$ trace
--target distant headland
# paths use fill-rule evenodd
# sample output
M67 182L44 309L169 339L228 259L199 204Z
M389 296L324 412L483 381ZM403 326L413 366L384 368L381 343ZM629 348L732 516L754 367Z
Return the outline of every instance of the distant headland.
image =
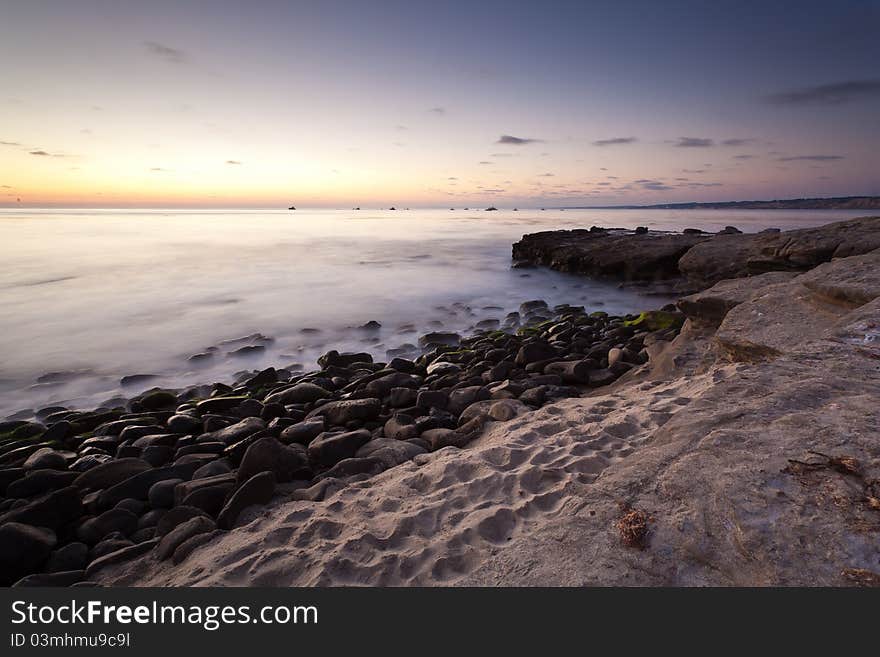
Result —
M880 196L849 196L845 197L813 198L716 202L697 202L643 205L602 206L602 209L751 209L840 209L867 210L880 209ZM576 206L567 209L598 209L600 206Z

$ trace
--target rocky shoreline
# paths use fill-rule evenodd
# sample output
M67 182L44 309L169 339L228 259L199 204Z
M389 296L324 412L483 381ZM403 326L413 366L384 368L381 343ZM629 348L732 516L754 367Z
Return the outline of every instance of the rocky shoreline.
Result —
M305 373L272 368L247 373L232 385L219 383L182 390L153 388L128 400L123 407L99 408L89 412L53 407L37 411L38 421L14 420L0 424L0 566L4 585L63 585L87 581L105 565L149 551L177 563L216 532L233 528L243 508L269 502L276 493L316 502L348 483L364 480L415 458L450 446L465 447L489 421L507 421L548 403L606 385L648 360L647 347L658 340L672 340L684 318L673 309L620 317L532 300L506 318L503 331L494 323L469 338L446 332L425 333L418 341L424 353L414 360L396 357L383 364L367 353L327 351L318 361L320 369Z
M651 277L642 264L654 261L659 276L696 290L672 308L619 317L533 300L522 305L518 325L491 326L469 337L440 333L422 336L422 356L375 364L369 354L327 352L312 373L264 369L234 382L179 391L153 389L128 401L126 408L41 413L40 423L18 421L0 426L0 569L6 585L194 585L480 584L837 585L880 583L880 451L876 440L880 432L880 218L867 218L789 233L721 236L573 231L525 236L513 256L557 267L582 267L594 274Z
M548 231L526 235L512 247L513 259L520 265L542 265L561 271L615 279L631 283L664 283L682 294L693 293L707 288L724 279L739 278L774 271L804 272L832 259L863 254L880 248L880 228L875 218L868 217L828 224L820 227L787 231L768 230L753 234L742 233L732 226L715 235L697 229L687 229L682 233L657 232L642 228L631 230L593 227L588 230Z

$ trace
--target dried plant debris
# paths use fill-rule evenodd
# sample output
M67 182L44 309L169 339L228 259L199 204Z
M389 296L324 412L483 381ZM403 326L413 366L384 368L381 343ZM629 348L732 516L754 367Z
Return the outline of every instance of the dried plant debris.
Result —
M866 569L852 568L848 568L842 571L841 575L846 579L858 586L863 587L880 587L880 574Z
M849 456L832 456L813 450L808 450L809 454L819 457L819 461L804 461L793 459L789 459L790 468L797 474L808 471L830 469L834 470L843 474L848 474L862 477L861 465L856 458Z
M632 548L643 549L647 548L647 541L649 530L649 517L645 512L626 506L622 506L620 515L616 522L616 526L623 544L628 547Z
M832 471L850 477L858 482L861 488L862 500L869 509L880 511L880 480L866 477L861 463L853 456L832 456L816 451L808 450L808 454L815 458L808 460L788 459L789 465L783 469L784 473L796 476L802 484L806 485L810 483L807 477L809 473L824 471Z

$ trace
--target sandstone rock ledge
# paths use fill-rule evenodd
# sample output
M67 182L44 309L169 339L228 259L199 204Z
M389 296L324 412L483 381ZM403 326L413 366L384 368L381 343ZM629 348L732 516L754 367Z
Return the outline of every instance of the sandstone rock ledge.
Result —
M269 507L251 510L245 524L205 544L177 566L136 560L100 571L105 584L172 585L776 585L837 586L880 582L880 367L880 251L834 259L804 274L775 272L724 282L679 302L688 319L675 341L650 344L651 361L589 397L556 402L503 424L491 423L487 432L464 450L450 446L338 491L319 501L276 500Z
M702 290L722 280L776 271L806 271L832 259L866 253L880 247L880 217L865 217L809 229L751 234L733 233L706 234L642 233L619 229L601 229L548 231L527 235L513 245L513 260L546 266L562 271L633 281L674 281L680 290Z

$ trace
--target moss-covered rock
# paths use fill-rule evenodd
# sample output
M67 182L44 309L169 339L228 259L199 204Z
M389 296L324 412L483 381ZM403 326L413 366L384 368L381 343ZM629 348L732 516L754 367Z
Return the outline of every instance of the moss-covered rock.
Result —
M640 314L634 319L623 322L624 326L633 327L643 330L652 331L663 330L673 328L680 328L684 321L685 317L682 313L661 311L647 311Z

